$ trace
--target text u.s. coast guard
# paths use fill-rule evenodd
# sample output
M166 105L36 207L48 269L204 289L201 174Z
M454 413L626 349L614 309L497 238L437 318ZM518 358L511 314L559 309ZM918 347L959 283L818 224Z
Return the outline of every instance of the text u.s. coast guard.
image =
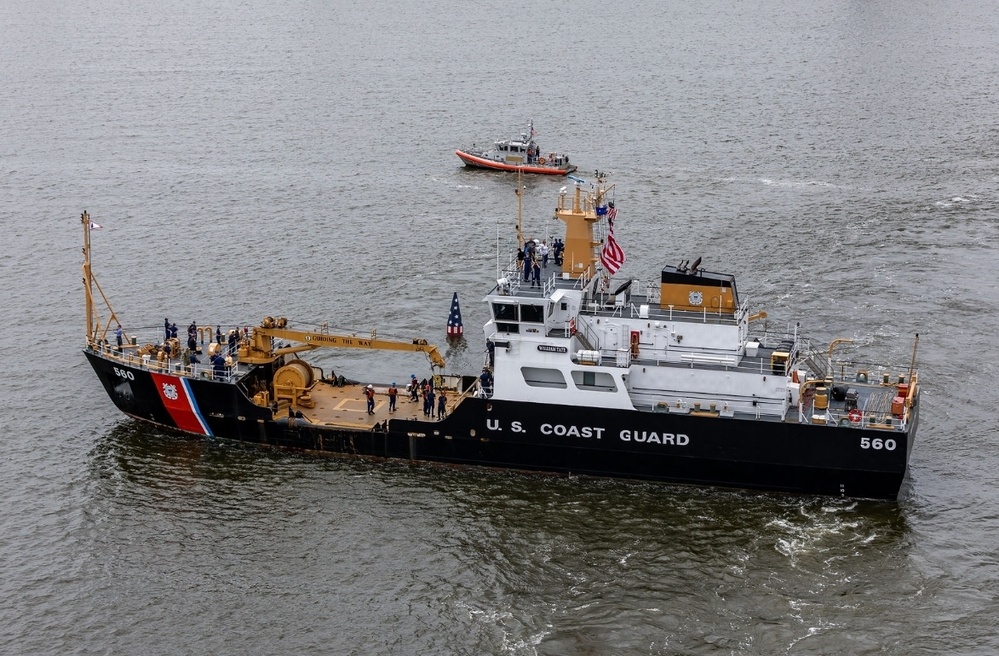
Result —
M632 442L681 446L689 445L689 437L685 434L643 430L621 429L618 434L619 439L626 442ZM605 433L605 427L544 423L539 426L539 431L542 435L559 437L593 439L599 440L603 438ZM514 433L529 433L520 421L510 421L509 430ZM491 431L502 431L501 422L497 419L486 419L487 429Z

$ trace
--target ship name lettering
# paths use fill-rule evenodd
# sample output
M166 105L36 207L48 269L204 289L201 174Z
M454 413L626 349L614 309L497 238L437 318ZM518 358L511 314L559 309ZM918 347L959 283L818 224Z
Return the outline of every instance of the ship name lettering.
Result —
M658 433L654 431L642 431L625 429L620 432L620 439L623 441L629 441L660 444L666 445L685 446L689 444L689 438L686 434Z
M561 437L576 437L601 439L604 428L587 426L579 427L570 425L554 424L545 423L541 425L540 430L543 435L553 435Z
M366 347L370 347L372 343L371 340L360 339L348 337L337 337L325 335L311 335L306 338L306 342L311 341L324 343L332 345L336 345L341 344L347 346Z

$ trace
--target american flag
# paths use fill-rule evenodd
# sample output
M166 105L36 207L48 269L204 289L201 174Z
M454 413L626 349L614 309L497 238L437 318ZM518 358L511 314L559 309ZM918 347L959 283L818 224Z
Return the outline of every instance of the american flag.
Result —
M456 291L453 295L450 312L447 324L447 336L459 336L463 334L463 327L459 303Z
M612 204L610 204L607 212L608 230L608 234L600 255L601 262L604 268L610 275L614 275L626 261L626 256L623 250L616 241L614 234L614 225L617 215L617 208Z

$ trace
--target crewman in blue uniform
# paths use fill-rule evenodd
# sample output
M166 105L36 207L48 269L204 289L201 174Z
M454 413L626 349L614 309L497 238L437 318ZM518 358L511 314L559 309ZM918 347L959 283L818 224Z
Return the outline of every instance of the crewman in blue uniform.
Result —
M211 361L213 365L214 373L216 380L223 380L225 377L225 358L219 353L218 353L212 357Z

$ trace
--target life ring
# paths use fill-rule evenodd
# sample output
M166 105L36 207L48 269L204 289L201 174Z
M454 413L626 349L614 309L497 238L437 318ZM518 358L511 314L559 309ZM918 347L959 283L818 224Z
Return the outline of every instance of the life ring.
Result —
M849 421L855 424L860 423L863 417L862 411L857 408L852 408L848 414Z
M546 164L546 159L545 157L541 157L539 158L538 159L538 163L542 165Z

